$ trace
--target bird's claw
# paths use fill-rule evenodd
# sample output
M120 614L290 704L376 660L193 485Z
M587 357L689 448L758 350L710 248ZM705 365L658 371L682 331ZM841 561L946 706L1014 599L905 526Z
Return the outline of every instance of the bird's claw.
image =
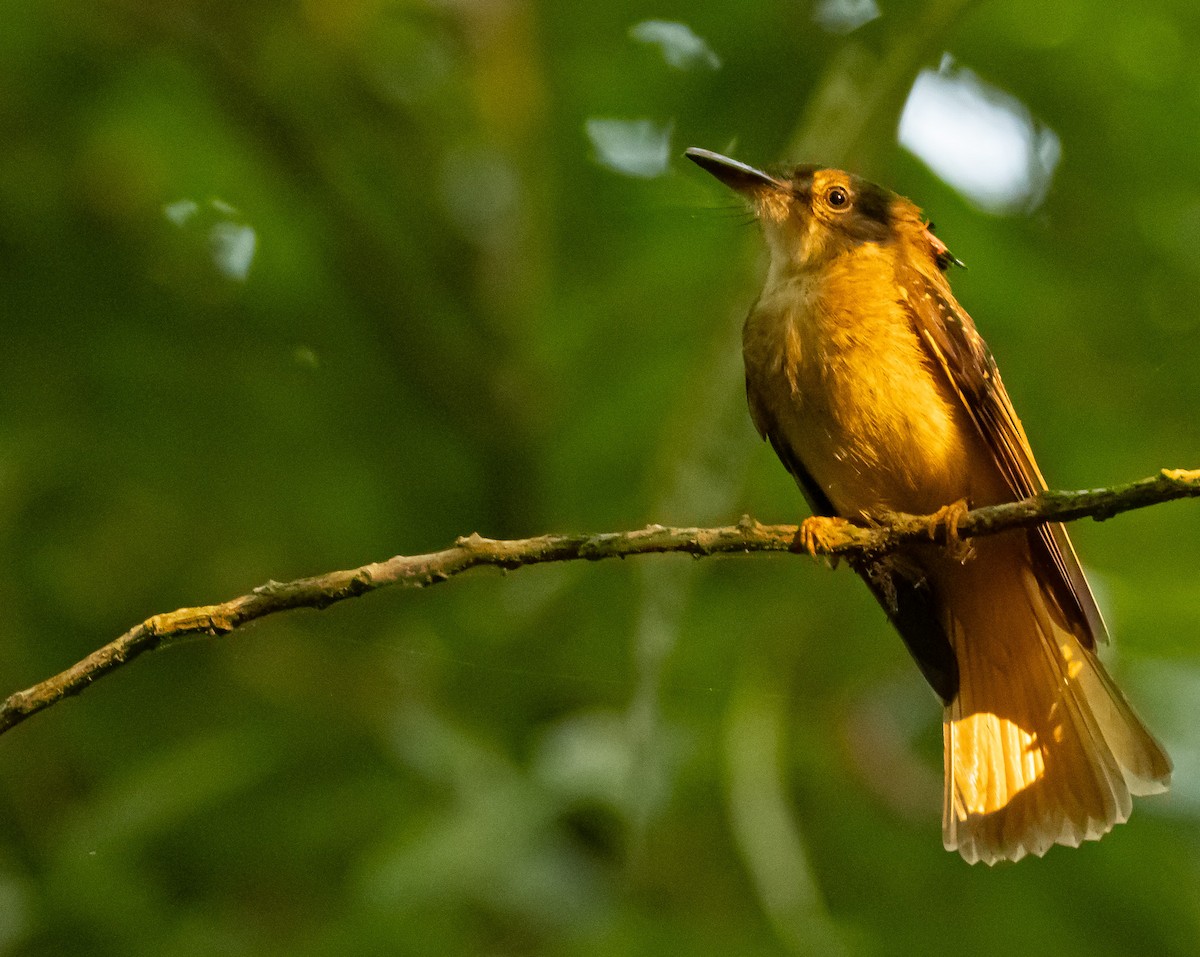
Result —
M849 523L841 517L810 516L799 524L789 550L797 554L805 553L815 558L821 553L827 553L837 542L840 530Z
M939 528L945 528L945 546L949 554L960 562L965 562L974 552L969 542L964 542L959 536L959 526L970 510L968 500L964 498L938 509L928 519L928 531L930 539L937 540Z

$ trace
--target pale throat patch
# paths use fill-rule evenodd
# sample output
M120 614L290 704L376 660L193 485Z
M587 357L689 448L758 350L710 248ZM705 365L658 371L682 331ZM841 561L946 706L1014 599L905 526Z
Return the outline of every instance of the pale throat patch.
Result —
M787 191L777 188L764 187L760 190L755 198L759 216L764 219L774 224L782 224L790 215L793 198Z

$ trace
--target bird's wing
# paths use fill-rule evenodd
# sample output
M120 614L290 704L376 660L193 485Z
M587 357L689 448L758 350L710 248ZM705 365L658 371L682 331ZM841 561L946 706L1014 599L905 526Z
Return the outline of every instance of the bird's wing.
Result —
M830 517L839 514L824 491L804 465L799 455L783 437L765 403L761 401L748 377L746 383L747 401L752 421L759 435L768 441L782 463L797 483L814 515Z
M987 346L939 273L935 278L913 267L901 279L905 303L919 337L950 381L1016 499L1029 497L1046 489L1046 484L1034 458L1031 448ZM1058 523L1039 525L1030 535L1032 554L1040 575L1066 618L1084 629L1080 636L1090 648L1107 637L1104 622L1064 526Z

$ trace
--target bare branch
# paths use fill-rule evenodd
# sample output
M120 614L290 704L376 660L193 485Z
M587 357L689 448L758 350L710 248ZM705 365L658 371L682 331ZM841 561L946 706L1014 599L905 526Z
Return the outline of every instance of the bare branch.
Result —
M628 557L641 554L679 552L698 557L721 554L789 551L798 530L795 525L763 525L746 516L735 525L713 528L671 528L655 525L638 530L587 535L549 535L517 540L490 540L475 534L458 539L450 549L418 556L399 556L380 562L283 583L271 581L246 594L219 604L180 609L151 617L60 673L8 697L0 706L0 734L68 696L77 695L94 682L146 652L200 635L222 637L248 622L294 608L320 608L390 586L427 587L483 564L508 569L541 563ZM1072 492L1051 491L1014 503L979 508L968 512L957 526L961 539L1052 521L1066 522L1086 517L1103 520L1123 512L1181 498L1200 497L1200 470L1164 470L1158 475L1121 486ZM946 529L927 516L889 515L887 524L862 526L838 522L824 522L817 550L819 554L850 557L880 555L912 541L946 541Z

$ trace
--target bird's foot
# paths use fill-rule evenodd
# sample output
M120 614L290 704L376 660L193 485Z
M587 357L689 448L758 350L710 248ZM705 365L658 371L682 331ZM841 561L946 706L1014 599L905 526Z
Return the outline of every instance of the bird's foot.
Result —
M825 553L839 541L841 529L850 524L842 517L810 516L800 523L789 549L796 554L805 553L815 558L820 553Z
M928 532L931 539L937 540L939 528L943 528L945 533L945 546L948 553L957 561L964 562L972 556L973 550L969 542L963 541L959 534L959 526L970 510L968 500L964 498L938 509L928 518Z

